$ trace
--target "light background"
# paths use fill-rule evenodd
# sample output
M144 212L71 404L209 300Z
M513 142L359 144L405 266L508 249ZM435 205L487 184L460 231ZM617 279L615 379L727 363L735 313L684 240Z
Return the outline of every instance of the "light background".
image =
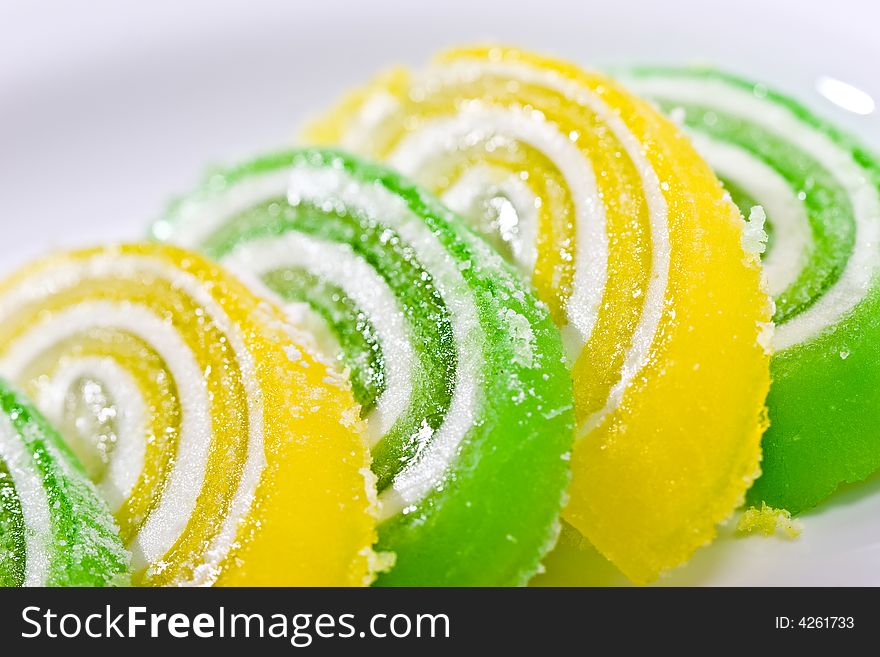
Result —
M825 74L854 84L880 101L880 37L880 2L869 0L717 0L609 0L605 2L568 0L298 1L149 0L138 3L106 0L82 2L0 0L0 274L51 248L139 238L172 194L187 191L209 163L224 163L280 145L291 138L301 117L325 107L347 88L391 63L421 63L443 46L492 39L547 51L594 66L634 62L711 62L793 93L820 113L849 128L880 149L880 113L857 117L832 105L815 92L815 79ZM820 513L807 516L804 538L791 544L773 540L724 541L704 552L670 582L730 584L767 583L880 583L880 493L878 478L839 496Z

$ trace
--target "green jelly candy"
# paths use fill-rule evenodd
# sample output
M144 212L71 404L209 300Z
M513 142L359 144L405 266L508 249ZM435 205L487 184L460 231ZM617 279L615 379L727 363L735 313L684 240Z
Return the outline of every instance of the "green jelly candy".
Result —
M129 555L124 548L112 515L59 435L33 407L4 382L0 381L0 553L0 587L36 586L97 586L128 584Z
M263 294L284 303L299 325L308 327L324 353L348 371L367 426L381 501L380 549L396 553L396 566L378 579L381 585L521 585L527 582L557 539L559 515L570 476L568 459L573 437L572 392L560 337L547 311L504 260L435 199L392 171L335 151L303 150L270 155L210 176L200 190L178 202L153 228L154 237L201 250L240 274Z
M869 152L795 102L759 84L714 71L645 69L631 72L623 79L637 92L657 102L673 119L680 121L747 217L760 204L766 217L769 239L763 259L769 290L776 302L772 384L768 400L770 427L763 440L762 474L749 493L748 501L798 513L814 507L843 483L861 481L880 467L880 191L880 164Z

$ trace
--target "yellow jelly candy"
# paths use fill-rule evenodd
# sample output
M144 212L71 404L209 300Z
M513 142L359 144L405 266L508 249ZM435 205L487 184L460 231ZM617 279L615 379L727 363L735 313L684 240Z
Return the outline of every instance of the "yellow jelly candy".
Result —
M372 580L375 558L371 548L375 538L374 495L367 448L359 428L358 411L347 383L310 353L308 343L287 324L282 311L257 297L230 275L201 257L173 247L149 245L83 251L46 258L0 283L0 372L23 387L60 430L115 513L124 543L132 551L136 583L155 585L206 584L229 585L365 585Z
M767 344L771 311L761 280L756 249L744 248L743 219L713 174L676 127L646 103L629 94L611 80L563 62L512 49L476 47L445 53L423 73L394 70L352 95L305 134L310 142L331 143L387 161L441 196L529 277L564 334L575 386L578 439L572 458L574 481L565 518L635 582L648 582L713 539L716 524L729 516L758 472L760 437L765 426L764 400L769 384Z

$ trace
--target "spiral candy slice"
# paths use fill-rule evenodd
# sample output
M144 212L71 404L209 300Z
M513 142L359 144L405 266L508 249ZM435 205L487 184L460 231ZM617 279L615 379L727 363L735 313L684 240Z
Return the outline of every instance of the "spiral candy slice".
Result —
M763 474L749 493L749 502L800 512L815 506L841 483L859 481L880 467L880 233L880 167L873 156L794 102L762 86L713 71L648 69L634 72L628 81L635 89L655 99L663 109L675 113L693 137L695 145L726 184L731 195L743 209L761 204L769 224L770 240L763 260L769 286L776 303L772 385L768 399L770 427L764 439Z
M496 243L533 283L565 334L574 380L579 440L573 455L574 484L565 517L634 581L645 582L684 560L714 536L716 524L730 514L757 473L764 397L768 386L768 358L758 340L767 332L770 305L761 289L757 256L742 249L742 220L715 177L673 125L611 81L568 64L519 51L500 48L471 48L447 53L421 75L396 70L356 93L306 133L307 140L335 144L385 160L437 193Z
M115 513L123 539L132 551L136 582L148 584L359 585L370 581L375 523L368 485L368 455L347 383L314 358L288 325L282 311L254 296L245 286L199 256L167 246L146 245L91 250L51 257L28 267L0 285L0 371L26 389L61 430Z
M571 387L564 365L561 340L545 309L526 291L510 268L439 203L392 172L335 152L314 150L274 154L212 176L201 190L180 202L154 229L155 236L200 248L235 270L255 274L254 287L289 304L290 311L321 337L324 347L349 369L367 421L381 501L380 549L396 552L396 566L378 582L388 585L501 585L526 583L555 541L564 490L568 484L573 422Z
M121 585L127 583L129 556L123 546L111 513L57 433L29 402L0 379L0 587L21 586L94 586Z

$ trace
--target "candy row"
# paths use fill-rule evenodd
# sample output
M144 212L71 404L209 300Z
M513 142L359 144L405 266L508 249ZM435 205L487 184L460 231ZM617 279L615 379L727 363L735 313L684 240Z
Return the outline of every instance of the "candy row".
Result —
M393 71L353 94L303 134L310 147L268 155L210 176L152 226L153 243L96 249L46 258L0 283L0 374L17 387L0 386L0 584L437 585L524 585L557 541L561 517L636 583L646 583L687 560L745 500L799 512L813 507L843 482L861 480L880 466L877 283L880 170L869 154L789 100L758 86L712 72L646 69L623 72L619 83L566 63L511 49L475 48L446 53L424 72Z

